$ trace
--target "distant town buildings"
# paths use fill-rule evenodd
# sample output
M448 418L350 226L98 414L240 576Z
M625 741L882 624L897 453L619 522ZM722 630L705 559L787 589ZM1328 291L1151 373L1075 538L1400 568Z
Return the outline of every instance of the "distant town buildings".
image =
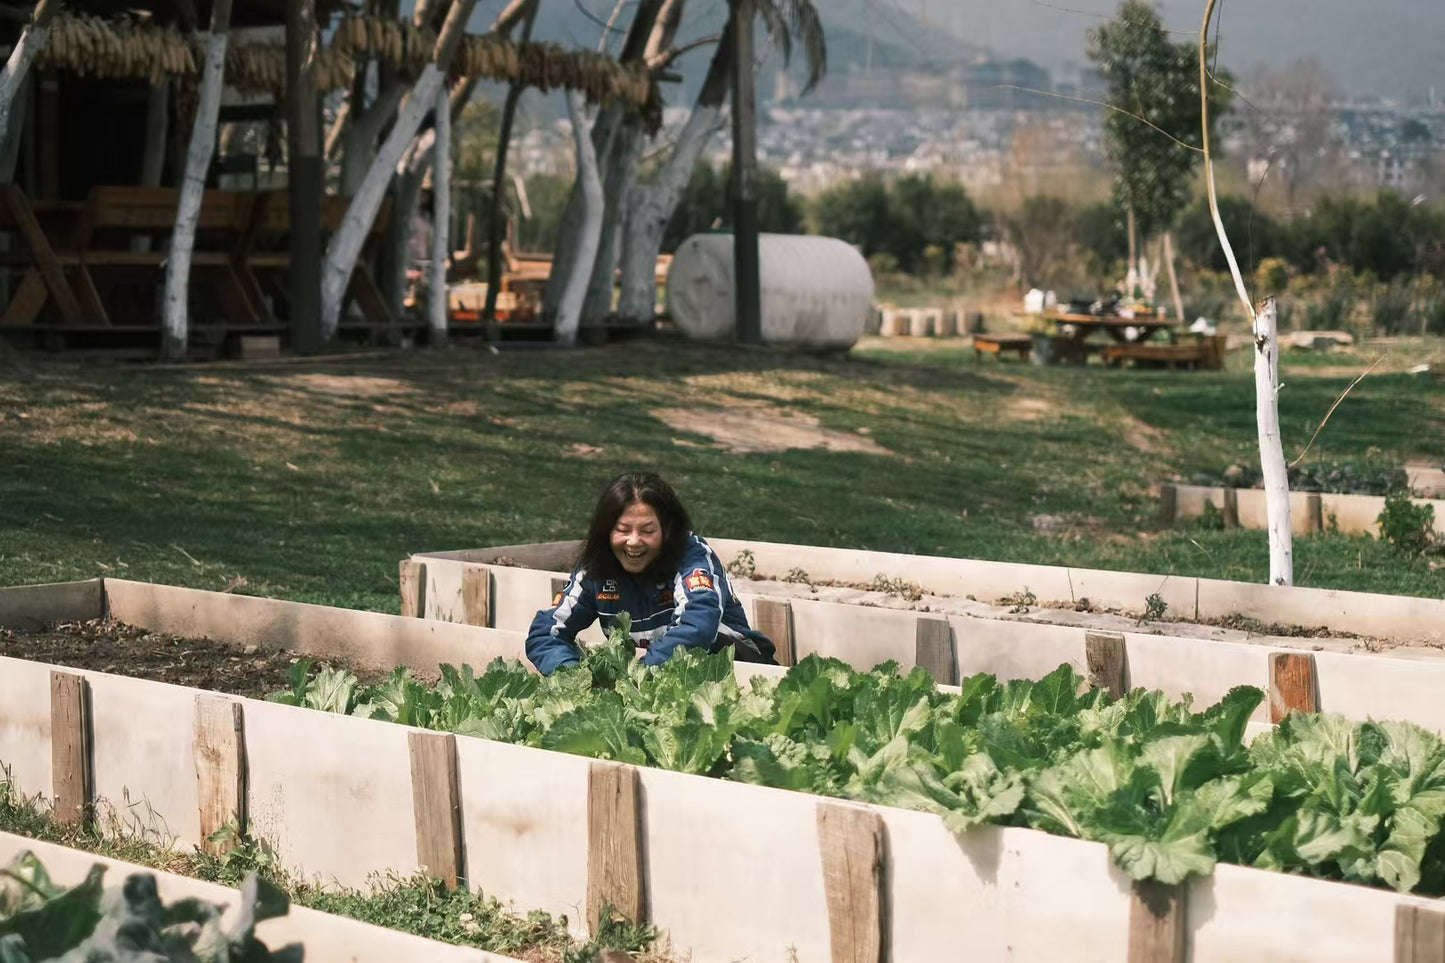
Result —
M1029 59L977 59L929 67L851 67L832 74L816 92L800 97L796 78L779 71L760 105L758 139L760 161L778 171L794 190L808 195L871 170L890 176L928 173L960 182L974 192L1068 193L1082 182L1080 172L1103 172L1102 128L1105 82L1091 66L1061 65L1052 73ZM1292 113L1288 105L1272 102L1264 109L1240 101L1227 123L1221 154L1253 183L1290 181L1297 187L1370 191L1382 188L1414 193L1433 187L1445 191L1445 103L1435 100L1412 106L1373 101L1315 104L1309 114ZM526 174L571 172L571 144L566 121L530 132L520 145L517 163ZM732 148L725 121L710 145L709 160L726 164ZM687 108L667 109L664 137L687 120Z

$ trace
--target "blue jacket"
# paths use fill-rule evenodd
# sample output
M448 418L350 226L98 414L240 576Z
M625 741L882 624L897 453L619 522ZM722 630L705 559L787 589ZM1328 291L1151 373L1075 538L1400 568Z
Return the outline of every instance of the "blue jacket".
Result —
M631 614L631 638L648 649L641 661L646 665L661 665L681 646L696 646L711 652L733 643L739 661L774 663L775 647L767 637L749 627L743 608L733 593L720 559L700 536L693 534L671 581L639 580L625 575L615 579L596 579L580 569L572 574L564 591L554 598L552 606L538 612L530 628L525 653L541 673L548 676L561 667L578 664L583 652L576 641L577 634L600 618L603 628L609 632L622 612Z

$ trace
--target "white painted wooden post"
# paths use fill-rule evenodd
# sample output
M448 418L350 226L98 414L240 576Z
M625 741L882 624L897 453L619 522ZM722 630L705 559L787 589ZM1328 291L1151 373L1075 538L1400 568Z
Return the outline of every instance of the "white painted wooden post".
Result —
M188 334L188 288L197 226L205 188L205 183L214 150L220 103L224 81L224 70L232 0L214 0L200 90L199 102L188 151L175 226L167 264L164 294L164 321L162 357L168 360L182 360L185 354Z
M424 68L399 111L391 129L355 194L342 224L329 243L323 268L321 318L323 340L333 338L339 325L343 301L355 264L380 207L387 187L415 136L426 113L435 107L439 91L444 85L445 73L464 37L465 25L476 5L476 0L454 0L437 41L432 60Z
M432 61L423 70L361 185L352 200L342 224L328 245L322 280L322 340L333 338L339 325L343 301L355 264L381 204L388 186L426 113L434 107L440 90L444 88L444 74ZM402 230L409 230L409 225L402 224Z
M1279 382L1278 365L1277 312L1275 298L1269 296L1255 317L1254 326L1255 350L1255 377L1259 446L1266 500L1270 562L1270 583L1276 585L1292 585L1292 544L1288 474L1279 429L1278 402Z
M656 311L656 266L667 224L679 204L696 165L718 127L726 94L731 58L729 40L725 37L715 52L701 91L667 162L649 184L633 184L623 199L620 296L618 314L620 318L635 321L652 321Z
M575 343L584 302L591 277L591 267L596 258L602 228L604 201L597 154L592 141L582 94L569 90L567 100L577 154L577 179L582 186L583 212L580 223L576 258L561 296L555 323L556 340L567 345Z
M61 5L60 0L41 0L23 31L0 73L0 143L4 142L8 128L11 106L22 84L35 57L45 44L50 24Z
M448 334L447 312L448 306L447 277L447 260L450 253L450 217L451 127L449 94L444 83L435 99L435 150L433 166L433 224L430 274L428 288L428 310L430 329L430 343L435 346L445 345Z

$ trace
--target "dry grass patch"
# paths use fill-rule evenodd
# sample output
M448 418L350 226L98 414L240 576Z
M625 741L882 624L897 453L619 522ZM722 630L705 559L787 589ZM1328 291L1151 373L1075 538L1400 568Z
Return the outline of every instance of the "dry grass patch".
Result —
M870 437L821 427L816 417L791 410L736 404L726 408L674 408L653 410L652 415L675 430L703 435L714 440L714 446L736 453L778 452L793 449L817 449L887 455L892 454Z

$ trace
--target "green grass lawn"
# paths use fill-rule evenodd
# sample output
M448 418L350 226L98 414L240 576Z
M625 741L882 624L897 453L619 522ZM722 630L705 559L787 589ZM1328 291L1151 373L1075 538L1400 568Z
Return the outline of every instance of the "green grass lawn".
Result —
M874 339L842 358L748 351L661 340L574 351L457 349L325 362L170 369L23 356L0 360L0 585L115 575L395 612L397 561L411 552L579 537L596 494L615 471L635 467L660 470L677 485L704 535L1257 580L1268 572L1264 532L1157 529L1151 485L1256 460L1253 380L1242 355L1217 373L1058 368L973 360L972 350L936 344L910 351ZM1399 347L1400 364L1384 365L1352 391L1315 442L1310 459L1445 459L1445 384L1406 372ZM1364 538L1324 534L1295 541L1297 584L1445 597L1445 571ZM1293 458L1367 359L1343 355L1335 365L1289 367L1280 407L1287 455ZM875 441L883 453L843 450L729 451L703 431L716 422L778 414L837 440Z

